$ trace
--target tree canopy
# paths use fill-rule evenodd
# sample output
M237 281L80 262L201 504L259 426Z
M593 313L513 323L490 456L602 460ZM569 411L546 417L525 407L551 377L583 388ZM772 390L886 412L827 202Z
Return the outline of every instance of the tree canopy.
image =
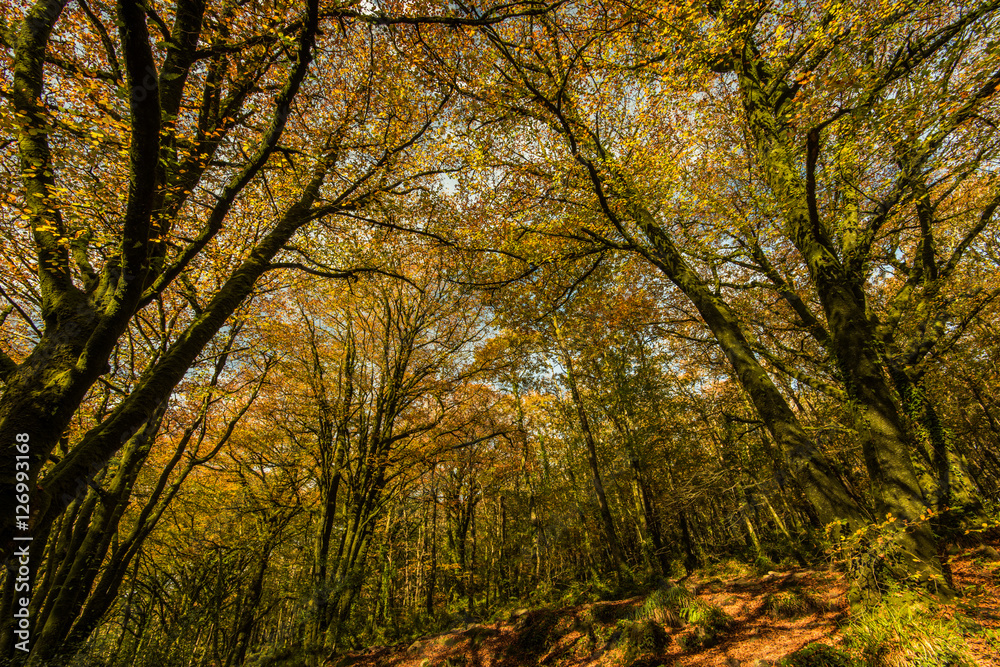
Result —
M1000 476L1000 235L996 215L1000 200L1000 1L535 0L489 3L400 1L16 0L2 8L0 100L3 265L0 274L0 468L2 580L0 658L13 664L262 665L289 653L316 665L332 653L490 616L520 601L550 602L585 584L623 591L687 575L721 558L844 564L855 603L877 605L898 586L948 598L958 594L946 554L997 524ZM18 646L19 608L30 618L30 651ZM22 564L31 583L27 603L17 581Z

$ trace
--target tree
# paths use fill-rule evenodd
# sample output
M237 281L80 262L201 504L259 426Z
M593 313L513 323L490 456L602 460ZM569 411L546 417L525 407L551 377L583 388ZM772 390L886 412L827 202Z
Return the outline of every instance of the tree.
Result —
M10 14L4 21L5 63L14 74L5 98L4 122L18 140L4 145L10 171L19 175L24 199L13 198L29 231L10 226L5 232L25 254L17 259L18 272L4 293L30 332L19 353L3 355L4 398L0 408L0 437L8 444L18 432L31 437L32 524L37 531L47 527L172 391L197 356L267 271L295 266L336 278L353 275L355 267L318 266L289 244L300 229L316 221L363 211L377 200L406 196L410 183L428 178L449 165L428 165L418 147L449 100L446 91L426 86L395 58L385 27L396 24L475 25L501 21L510 15L543 12L547 7L530 2L487 8L477 13L365 14L336 3L282 4L271 9L185 0L156 9L128 0L109 6L37 0L18 24ZM152 301L178 292L190 302L186 325L161 357L149 365L134 391L39 478L52 450L92 387L104 373L119 340ZM2 554L11 554L12 518L0 524ZM13 469L5 462L0 488L12 493ZM215 248L226 248L226 262L208 262ZM13 462L11 444L4 445L4 460Z
M915 207L927 231L935 227L931 208L948 205L951 188L961 188L993 150L993 122L975 120L988 111L997 85L994 56L976 47L972 36L989 30L996 8L992 2L952 11L946 3L919 11L867 5L799 8L787 16L776 9L722 3L582 7L482 30L464 43L467 62L486 68L477 80L456 69L441 76L456 82L478 114L491 114L512 133L484 153L510 148L513 158L488 163L490 169L519 172L509 187L551 207L549 220L537 218L520 230L574 244L638 253L658 268L690 299L718 342L823 521L863 527L867 515L802 428L797 417L758 357L780 364L779 356L761 349L723 291L727 261L742 260L763 274L834 361L855 428L861 433L869 475L876 482L875 513L900 519L908 527L896 537L902 555L898 577L916 573L934 583L941 574L923 492L910 457L915 448L894 393L918 396L908 389L918 375L901 368L937 345L953 314L929 306L971 243L988 224L995 208L993 191L986 188L949 256L909 270L911 286L896 294L902 302L915 299L931 334L917 337L907 353L889 331L902 312L891 308L888 326L870 313L864 283L870 274L872 250L908 201L921 202L920 188L933 181L941 195ZM766 202L749 221L739 207L724 214L737 225L736 234L704 217L717 213L714 191L734 192L728 152L761 172L762 195L736 190L735 197ZM821 318L767 257L775 250L740 232L758 225L793 249L822 312ZM859 154L858 128L882 128L877 119L905 110L906 131L892 131L890 143L899 168ZM909 410L936 438L938 477L945 480L952 470L932 412L925 406ZM719 141L724 123L744 130L740 154ZM930 79L948 72L944 97L930 98ZM545 148L520 151L517 134L533 133ZM871 215L859 210L859 190L878 204ZM930 275L929 302L916 296L915 286ZM936 233L928 231L916 246L929 251ZM859 71L865 80L845 87ZM877 185L888 173L891 186Z
M618 62L621 36L630 30L633 22L595 10L527 20L501 28L483 28L482 44L492 46L490 66L499 68L498 83L464 90L477 112L501 117L514 127L545 138L557 160L552 163L531 154L521 156L508 166L522 170L523 177L515 181L517 187L528 188L529 195L553 202L558 212L538 222L537 233L604 250L636 252L660 270L690 299L722 348L734 372L788 458L792 471L825 523L841 521L854 526L864 525L868 518L842 484L819 449L809 439L789 405L758 360L738 320L724 299L693 266L669 231L669 192L661 176L655 184L643 184L637 173L649 165L620 160L604 137L630 137L623 147L628 151L637 143L630 135L636 126L659 122L642 115L630 119L627 110L614 110L612 118L623 117L622 126L599 127L604 107L630 99L632 67ZM483 53L478 41L467 45L467 53ZM594 72L600 72L599 95L595 95ZM646 146L642 154L647 160L653 149ZM481 152L496 152L495 146ZM533 257L525 263L539 262Z
M212 460L228 443L236 427L253 404L271 364L265 360L259 378L222 378L241 327L232 328L214 359L207 389L182 429L170 423L167 404L161 405L148 422L127 442L116 461L118 465L93 483L87 495L71 504L70 509L56 524L46 552L41 552L32 599L32 610L38 633L32 645L29 664L51 664L59 657L71 656L85 642L113 604L133 562L192 471ZM142 475L149 475L149 456L156 444L168 438L173 449L153 474L151 489L136 493ZM13 578L6 578L3 605L10 610L14 604ZM219 426L211 423L221 401L231 410ZM136 496L143 498L134 517L125 518L128 506L136 504ZM239 358L247 371L257 371L251 358ZM237 397L242 398L242 405L231 405ZM224 402L218 394L225 393L230 400ZM5 645L4 654L11 654L11 646Z

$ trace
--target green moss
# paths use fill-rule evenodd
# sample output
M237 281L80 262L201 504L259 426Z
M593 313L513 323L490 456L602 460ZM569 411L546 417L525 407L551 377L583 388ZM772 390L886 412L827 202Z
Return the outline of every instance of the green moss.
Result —
M773 619L791 619L800 618L825 609L824 605L805 591L799 588L794 588L787 590L768 594L763 605L765 613Z
M746 576L751 573L751 568L744 563L734 559L727 559L706 567L705 574L710 577L720 577L724 579L732 579Z
M620 645L623 651L624 664L631 664L642 658L647 658L661 653L669 643L670 638L661 625L648 619L639 621L631 620L620 621L616 630L620 633Z
M595 623L608 624L614 623L630 614L632 610L629 606L624 604L602 603L596 603L587 610Z
M696 626L689 631L679 635L677 641L680 648L686 651L695 651L713 646L722 638L720 633L700 626Z
M841 650L822 643L812 643L788 656L779 663L784 667L853 667L857 664L850 655Z
M763 576L769 572L779 570L779 565L766 556L760 555L754 560L753 567L754 572L759 576Z

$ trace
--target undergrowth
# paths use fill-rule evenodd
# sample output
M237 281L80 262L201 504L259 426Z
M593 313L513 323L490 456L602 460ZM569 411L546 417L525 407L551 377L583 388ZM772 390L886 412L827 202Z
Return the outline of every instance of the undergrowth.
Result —
M763 607L766 614L773 619L795 619L826 610L827 606L806 591L798 587L771 593L766 596Z
M633 613L633 619L638 621L649 620L673 628L681 627L682 623L680 611L691 603L694 597L687 589L681 586L673 586L664 588L658 588L646 597L643 602Z
M699 648L712 646L718 642L731 625L733 619L717 605L713 605L698 599L693 599L680 610L680 616L687 623L693 626L691 630L678 637L678 644L685 650L691 650Z
M779 570L781 566L765 555L758 555L754 561L752 566L754 573L758 576L763 576L769 573L769 572Z
M660 624L652 620L623 620L618 623L616 631L620 632L620 646L625 664L632 665L641 659L651 657L662 652L670 642L670 637Z
M856 654L863 663L872 667L974 667L975 663L969 651L959 616L949 617L943 614L939 606L926 597L909 592L897 592L886 596L880 604L858 611L843 631L844 646Z
M812 643L793 653L780 661L779 666L784 667L861 667L848 653L840 649L821 643Z

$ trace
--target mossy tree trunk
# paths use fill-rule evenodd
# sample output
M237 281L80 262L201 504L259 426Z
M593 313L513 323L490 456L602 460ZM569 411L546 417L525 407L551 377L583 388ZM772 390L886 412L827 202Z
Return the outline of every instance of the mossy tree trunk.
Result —
M129 179L119 247L99 274L62 242L67 233L54 192L55 178L48 138L51 130L43 103L45 51L53 28L66 3L61 0L40 0L33 5L18 32L14 52L12 98L21 122L18 138L22 177L36 247L43 332L29 356L19 365L8 369L0 413L0 436L4 465L0 479L0 490L12 495L14 480L12 443L17 432L31 436L33 531L44 531L74 499L86 493L88 482L129 439L169 395L200 352L250 292L285 243L307 221L330 161L325 161L298 198L164 356L146 371L136 388L102 423L95 427L40 481L37 476L92 385L107 371L111 352L139 309L163 291L218 230L236 198L270 156L284 128L291 102L305 77L318 24L318 3L312 2L302 30L294 65L276 102L274 117L263 145L246 169L227 187L204 234L183 252L177 263L166 267L163 234L210 161L182 165L179 189L167 189L165 165L178 163L164 123L176 117L200 35L204 5L200 0L183 0L177 8L171 41L161 68L157 70L143 7L129 0L119 3L119 25L126 82L133 93L129 98ZM13 514L0 518L0 552L6 561L12 551ZM82 288L73 280L73 261L82 275ZM218 144L209 142L204 147L210 157Z
M751 38L738 56L738 64L734 65L758 162L783 214L786 236L794 244L809 270L810 279L824 311L827 335L824 342L835 361L849 401L849 408L859 434L867 468L875 487L878 516L902 520L908 526L895 538L904 555L899 560L901 573L911 573L928 582L940 579L941 570L935 537L925 517L929 506L910 457L915 447L904 425L886 369L884 345L869 314L864 287L864 259L874 239L872 231L860 241L837 248L819 209L816 172L821 150L821 131L818 127L806 132L804 151L794 146L793 125L788 121L798 86L787 83L774 72L776 68L759 53ZM884 74L886 80L898 78L921 59L913 56L912 61ZM932 150L935 141L943 141L945 136L933 137L920 147L925 153Z

